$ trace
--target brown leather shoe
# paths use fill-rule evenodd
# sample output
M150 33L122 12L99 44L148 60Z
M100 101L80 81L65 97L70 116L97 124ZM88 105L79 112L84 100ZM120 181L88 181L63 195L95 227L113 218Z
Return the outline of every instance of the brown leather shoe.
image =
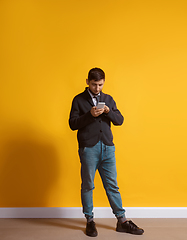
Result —
M144 232L145 231L141 228L140 228L136 225L130 220L131 221L125 221L124 223L120 223L118 220L117 224L116 231L120 232L124 232L133 234L138 235L142 235Z
M86 226L86 235L92 237L96 237L98 234L95 224L95 222L93 221L89 222L88 222Z

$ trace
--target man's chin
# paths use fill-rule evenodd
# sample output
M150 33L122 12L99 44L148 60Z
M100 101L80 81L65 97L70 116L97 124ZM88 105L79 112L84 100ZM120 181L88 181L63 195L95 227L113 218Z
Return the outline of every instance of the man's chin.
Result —
M93 91L90 89L89 89L92 94L96 96L97 95L101 92L100 91L98 92Z

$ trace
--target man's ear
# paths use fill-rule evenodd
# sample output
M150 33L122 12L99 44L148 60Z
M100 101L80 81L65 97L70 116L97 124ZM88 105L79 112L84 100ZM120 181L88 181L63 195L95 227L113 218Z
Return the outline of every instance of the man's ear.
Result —
M87 85L89 85L89 80L87 78L86 81Z

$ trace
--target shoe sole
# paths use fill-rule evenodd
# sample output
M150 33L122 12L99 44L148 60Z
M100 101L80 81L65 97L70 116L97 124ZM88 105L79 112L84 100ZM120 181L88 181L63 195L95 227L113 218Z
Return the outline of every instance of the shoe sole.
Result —
M86 233L87 236L91 237L95 237L99 234L96 233L92 235L90 235Z
M118 229L116 228L117 233L118 232L122 232L120 233L124 232L122 233L127 233L135 235L141 235L145 232L130 232L126 231L123 229Z

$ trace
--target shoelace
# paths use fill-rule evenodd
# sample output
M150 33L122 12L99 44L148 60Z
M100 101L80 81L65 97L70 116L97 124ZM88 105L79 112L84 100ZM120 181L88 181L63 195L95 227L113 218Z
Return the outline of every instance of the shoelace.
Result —
M90 226L94 227L95 226L95 222L93 221L92 221L88 223Z
M138 228L139 227L135 224L130 220L130 221L125 222L128 223L129 228L134 229Z

